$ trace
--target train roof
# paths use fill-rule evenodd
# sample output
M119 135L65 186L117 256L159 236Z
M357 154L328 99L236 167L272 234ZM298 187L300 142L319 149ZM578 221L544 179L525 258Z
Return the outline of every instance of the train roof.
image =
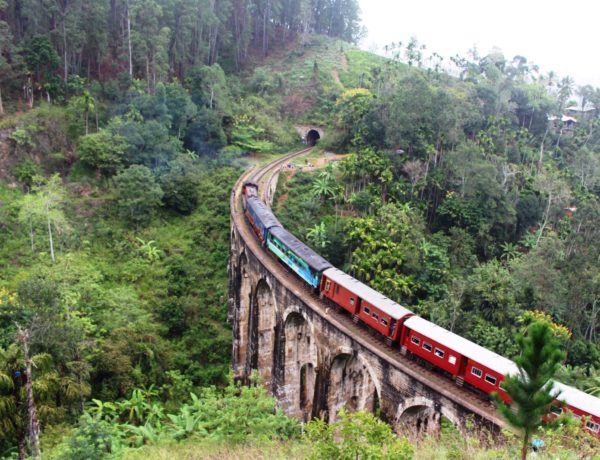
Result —
M576 388L555 381L554 385L555 395L560 391L560 392L556 397L557 400L563 401L569 406L576 408L582 411L600 418L600 399L584 392Z
M262 201L255 197L249 197L247 200L247 207L250 207L254 213L260 220L263 225L268 229L275 227L281 227L281 224L275 216L269 207L266 206Z
M321 272L331 267L332 267L331 263L325 259L309 247L303 243L293 235L282 227L272 227L270 232L302 259L313 269L318 272Z
M519 373L517 365L512 361L447 330L430 322L418 316L414 316L405 321L405 326L437 342L450 348L464 356L504 375L515 375Z
M395 302L363 283L339 269L333 267L326 270L323 275L352 292L362 299L373 305L394 319L398 320L413 312Z

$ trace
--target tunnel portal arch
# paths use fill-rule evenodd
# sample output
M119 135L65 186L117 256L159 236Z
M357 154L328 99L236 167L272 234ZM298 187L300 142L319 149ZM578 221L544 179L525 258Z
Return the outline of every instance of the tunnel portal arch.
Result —
M318 131L314 129L310 129L306 135L306 144L309 146L315 146L320 139L320 135Z

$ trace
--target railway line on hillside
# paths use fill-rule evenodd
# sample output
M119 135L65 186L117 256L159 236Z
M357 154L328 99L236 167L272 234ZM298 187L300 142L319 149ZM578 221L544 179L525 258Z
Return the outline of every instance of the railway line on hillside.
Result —
M244 216L241 203L241 190L243 182L252 181L259 185L259 195L268 206L274 192L279 173L283 165L310 152L309 148L288 154L266 165L248 170L238 179L231 196L231 219L245 245L268 271L283 285L321 317L342 333L356 341L393 367L426 385L434 392L456 402L481 418L498 427L506 426L504 420L497 415L495 407L487 398L455 384L451 379L432 369L428 368L405 356L396 348L391 348L382 337L377 336L369 329L355 323L350 316L326 304L297 277L287 269L261 245Z

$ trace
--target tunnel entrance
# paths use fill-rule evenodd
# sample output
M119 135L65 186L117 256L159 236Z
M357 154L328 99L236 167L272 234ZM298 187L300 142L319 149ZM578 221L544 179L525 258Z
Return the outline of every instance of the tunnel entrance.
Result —
M309 146L315 146L319 139L320 139L320 135L318 131L313 129L312 129L307 133L306 138L306 144Z

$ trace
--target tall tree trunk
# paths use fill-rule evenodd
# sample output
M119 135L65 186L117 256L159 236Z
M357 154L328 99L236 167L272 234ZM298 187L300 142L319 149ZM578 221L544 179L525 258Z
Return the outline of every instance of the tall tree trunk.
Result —
M3 115L4 113L2 97L2 92L0 87L0 115Z
M52 262L55 262L55 255L54 251L53 238L50 218L48 213L47 222L49 238L49 242ZM47 208L47 212L49 213L49 211Z
M541 238L543 234L543 232L548 222L549 218L550 209L552 201L552 194L550 193L548 198L548 202L544 215L544 219L542 224L540 227L538 237L537 236L535 247L537 247Z
M62 22L63 54L64 76L64 81L65 85L66 85L68 77L68 73L67 48L66 25L65 26L66 18L66 11L64 11L62 17Z
M522 447L521 452L521 460L526 460L528 451L529 449L529 445L530 433L528 429L526 429L524 435Z
M29 433L31 448L31 453L34 458L40 457L39 432L40 432L36 406L33 394L32 369L31 361L29 355L29 331L25 330L19 329L18 338L22 345L23 353L26 367L25 374L25 383L27 407L29 423Z
M146 55L145 61L146 65L146 71L147 89L148 93L151 93L150 71L150 65L148 56Z
M15 377L15 384L13 388L13 395L15 402L15 413L12 418L13 418L13 423L15 430L15 436L17 444L18 454L18 460L25 460L27 456L26 447L26 442L25 435L22 424L18 421L18 415L22 409L21 393L22 377Z
M16 435L15 435L17 440L18 458L20 460L26 460L27 456L26 450L25 439L24 435L21 430L22 429L17 429Z
M537 171L540 172L542 168L543 164L544 145L550 126L550 122L547 122L547 124L545 132L540 145L539 153L539 157L537 167Z
M268 4L268 0L266 6L265 4L265 8L263 12L263 41L262 45L263 51L263 55L267 56L267 45L268 47L267 38L267 26Z
M33 253L35 249L34 244L34 237L32 221L31 217L30 216L29 223L29 228L31 247L32 253Z
M131 79L133 74L132 57L132 53L131 30L131 26L130 15L129 2L127 2L126 5L126 16L127 26L128 46L129 68L129 75Z

